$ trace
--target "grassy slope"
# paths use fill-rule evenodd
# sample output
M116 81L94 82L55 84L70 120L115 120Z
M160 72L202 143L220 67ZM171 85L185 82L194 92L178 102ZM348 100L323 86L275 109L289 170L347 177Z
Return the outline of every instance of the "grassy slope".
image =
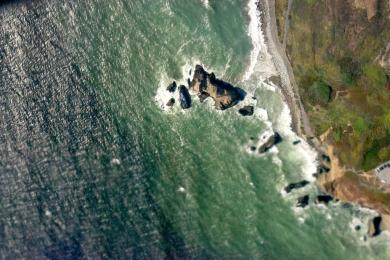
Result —
M332 142L335 146L335 151L343 164L349 168L369 170L373 168L381 162L390 159L390 99L389 80L390 72L380 67L375 60L390 40L390 13L387 1L380 0L377 15L368 21L366 10L354 8L347 0L294 0L290 16L290 27L287 40L287 52L293 67L294 73L300 89L304 104L308 112L317 136L332 126ZM284 18L288 0L277 0L276 5L277 18L280 39L284 32ZM331 95L330 102L326 97L326 93ZM331 86L331 93L324 87Z

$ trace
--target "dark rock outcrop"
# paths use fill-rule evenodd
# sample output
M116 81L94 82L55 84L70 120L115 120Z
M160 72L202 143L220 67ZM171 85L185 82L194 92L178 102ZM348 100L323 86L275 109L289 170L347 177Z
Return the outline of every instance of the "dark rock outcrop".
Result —
M179 88L179 92L180 104L183 109L187 109L191 107L191 97L188 90L184 85L180 85Z
M177 87L177 85L175 81L174 81L167 87L167 91L171 92L171 93L175 92L175 91Z
M241 89L234 87L230 84L221 80L217 79L214 73L209 73L204 70L202 66L196 65L194 73L193 78L190 84L190 88L194 90L196 94L200 97L202 101L209 96L214 100L216 109L223 110L231 107L235 105L244 98L245 94Z
M382 218L381 216L377 216L373 218L369 223L368 235L371 237L373 237L378 236L381 232L381 228Z
M291 183L283 189L287 192L288 193L289 193L294 189L299 189L304 187L309 184L309 182L305 180L295 183Z
M329 169L328 167L324 165L319 165L317 170L318 174L322 174L327 173L330 171L330 167Z
M318 195L316 198L316 203L327 204L331 201L333 201L333 197L329 195Z
M309 195L305 195L303 196L298 198L296 206L298 207L302 207L302 208L306 207L309 203Z
M271 135L265 143L259 147L259 153L264 153L266 152L275 145L276 145L281 142L282 142L282 139L280 135L276 132L272 135Z
M176 99L172 98L167 102L166 106L171 107L175 104L175 100Z
M293 145L297 145L301 143L301 141L299 140L297 140L293 142Z
M327 163L330 163L331 161L330 157L328 155L324 154L321 155L321 160Z
M241 108L240 108L238 112L243 116L252 116L254 112L254 107L252 106L245 106Z

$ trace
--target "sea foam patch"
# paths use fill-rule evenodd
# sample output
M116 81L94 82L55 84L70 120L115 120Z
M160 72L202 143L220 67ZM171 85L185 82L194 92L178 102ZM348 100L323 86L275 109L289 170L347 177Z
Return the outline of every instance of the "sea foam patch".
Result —
M271 55L268 53L267 48L265 42L263 33L261 29L261 14L258 8L257 4L258 0L250 0L248 3L248 14L250 18L250 22L248 28L248 34L251 39L253 48L250 54L250 61L247 69L243 77L244 81L248 80L252 77L254 77L261 80L265 80L266 78L277 74Z

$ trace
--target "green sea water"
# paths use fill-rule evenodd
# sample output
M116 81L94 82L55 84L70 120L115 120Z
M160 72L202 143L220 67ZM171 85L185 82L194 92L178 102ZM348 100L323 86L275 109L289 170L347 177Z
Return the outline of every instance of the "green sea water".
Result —
M1 13L1 59L3 66L1 82L2 104L1 149L0 258L123 258L146 259L174 258L229 259L387 259L388 235L364 241L367 220L373 213L348 204L333 203L326 207L313 204L313 198L318 192L314 185L287 195L281 192L284 186L311 176L314 164L307 161L311 152L305 144L294 146L292 142L298 139L286 125L289 121L280 94L254 76L244 82L243 75L247 70L253 45L248 33L248 2L243 0L111 0L78 1L41 1L3 5ZM192 109L182 111L177 107L170 111L163 111L158 102L158 90L173 80L186 82L188 68L199 62L225 80L244 89L249 97L257 97L256 109L268 113L268 119L259 117L249 118L240 116L235 107L222 112L214 110L211 103L201 104L195 98ZM271 125L282 134L283 142L264 157L247 153L251 137L257 137ZM308 193L312 197L309 208L299 209L295 208L296 198ZM359 232L354 229L357 224L363 226Z

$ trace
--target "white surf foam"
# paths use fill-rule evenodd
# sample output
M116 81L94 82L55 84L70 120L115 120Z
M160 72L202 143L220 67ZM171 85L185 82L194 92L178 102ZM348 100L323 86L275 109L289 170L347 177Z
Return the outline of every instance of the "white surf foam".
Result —
M248 35L251 37L252 41L253 48L250 55L250 61L249 66L244 76L244 80L248 80L254 72L254 68L257 62L261 47L260 46L261 35L260 24L260 15L257 9L256 2L256 0L251 0L248 4L250 21L248 31Z
M209 0L202 0L203 5L207 8L211 7L209 5Z
M303 139L297 136L295 132L293 131L291 126L292 120L291 114L287 104L283 101L283 108L276 122L276 127L278 130L285 138L290 144L295 140L301 140L300 144L292 147L294 153L301 157L301 170L304 176L302 177L309 181L316 181L312 174L316 172L318 164L317 158L317 154L316 150L312 147Z
M261 27L261 21L260 17L261 13L257 7L257 0L250 0L248 4L248 14L250 18L250 21L248 29L248 34L251 39L253 47L250 56L250 60L249 65L243 77L243 81L249 80L256 73L255 77L263 80L267 77L274 75L276 75L276 71L270 55L267 51L267 47L265 44L264 36Z

